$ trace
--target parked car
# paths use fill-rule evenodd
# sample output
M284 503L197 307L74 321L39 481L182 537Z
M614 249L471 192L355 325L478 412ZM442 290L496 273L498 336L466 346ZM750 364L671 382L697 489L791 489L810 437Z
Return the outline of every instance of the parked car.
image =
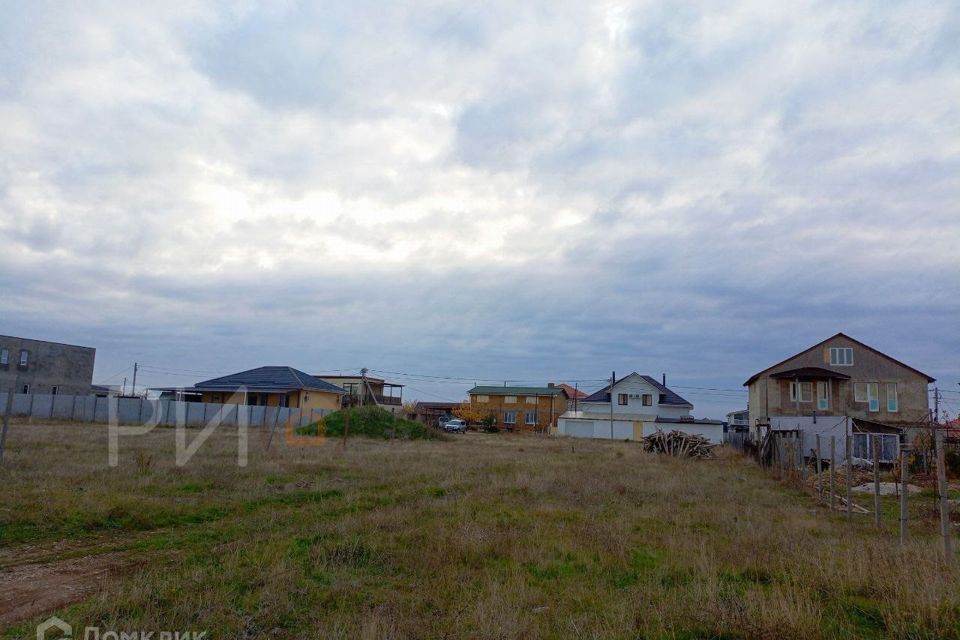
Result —
M467 429L467 424L464 420L460 419L453 419L446 422L443 426L444 431L448 432L459 433L465 433Z

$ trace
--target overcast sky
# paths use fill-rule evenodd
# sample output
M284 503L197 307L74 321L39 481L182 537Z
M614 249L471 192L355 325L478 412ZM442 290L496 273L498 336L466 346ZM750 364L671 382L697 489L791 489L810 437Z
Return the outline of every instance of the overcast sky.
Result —
M361 368L459 379L397 377L410 400L460 399L472 380L575 381L593 390L610 371L661 374L696 406L697 417L717 417L747 403L741 385L749 375L841 330L938 378L955 410L960 408L960 7L952 2L743 2L537 3L351 2L0 3L0 332L97 347L95 381L119 384L136 360L145 365L138 384L182 384L264 364L291 365L312 373Z

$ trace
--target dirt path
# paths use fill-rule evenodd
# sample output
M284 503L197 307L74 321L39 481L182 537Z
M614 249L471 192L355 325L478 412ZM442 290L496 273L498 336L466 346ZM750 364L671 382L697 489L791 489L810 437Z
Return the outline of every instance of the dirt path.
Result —
M108 578L130 563L129 559L116 554L104 554L88 556L43 564L25 564L0 570L0 627L5 627L47 613L84 598L99 590Z

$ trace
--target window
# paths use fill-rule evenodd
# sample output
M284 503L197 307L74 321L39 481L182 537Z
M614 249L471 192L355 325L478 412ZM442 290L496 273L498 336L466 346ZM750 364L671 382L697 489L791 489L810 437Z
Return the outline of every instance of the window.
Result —
M623 393L619 393L617 394L618 400L618 405L624 406L628 405L628 394Z
M29 394L30 390L30 388L29 384L24 384L21 390L22 394Z
M20 352L19 367L26 367L28 364L28 350L21 350Z
M879 383L867 383L867 390L868 412L879 412Z
M835 347L830 349L830 364L834 366L853 366L853 348L845 347L839 348Z
M505 411L504 414L504 424L512 425L516 423L516 411Z
M898 412L898 404L897 383L887 383L886 388L887 412Z
M52 386L51 391L51 395L57 395L58 393L58 386Z
M536 411L526 411L525 414L525 424L530 425L537 425L537 415Z
M829 395L830 393L829 382L817 382L817 406L818 410L827 410L829 407Z
M526 399L526 403L536 405L538 401L537 396L527 396Z
M652 406L652 394L642 394L642 405L645 406Z
M285 408L289 406L289 400L287 396L285 395L280 395L278 399L278 407Z
M852 434L853 442L853 456L873 461L874 456L873 449L875 441L879 443L880 452L880 462L893 462L897 459L899 452L899 437L894 434L876 434L859 433Z
M790 401L811 402L812 400L812 382L790 382Z
M858 382L854 384L854 401L858 403L867 403L867 383Z
M9 349L0 349L0 366L5 366L9 364Z
M480 403L485 403L489 402L489 396L487 395L477 395L476 397L476 401Z
M516 404L517 402L517 397L515 396L505 396L504 399L504 403L511 404Z

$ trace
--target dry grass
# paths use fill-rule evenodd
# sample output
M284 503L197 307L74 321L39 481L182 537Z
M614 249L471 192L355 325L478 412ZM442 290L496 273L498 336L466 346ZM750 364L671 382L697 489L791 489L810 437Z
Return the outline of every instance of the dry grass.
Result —
M864 515L851 524L798 491L776 484L750 463L729 452L704 462L646 455L637 444L475 434L440 442L351 440L346 450L333 440L320 447L264 447L260 437L251 438L249 467L236 467L236 435L216 433L184 469L174 466L174 432L165 429L122 442L119 468L107 468L106 435L102 426L22 426L13 430L0 478L0 566L102 553L128 558L131 567L95 595L55 613L72 622L116 629L207 629L210 637L477 638L834 638L863 637L960 638L960 570L943 567L932 532L916 536L906 548L898 547L892 526L877 533ZM36 619L7 630L9 638L29 635Z

